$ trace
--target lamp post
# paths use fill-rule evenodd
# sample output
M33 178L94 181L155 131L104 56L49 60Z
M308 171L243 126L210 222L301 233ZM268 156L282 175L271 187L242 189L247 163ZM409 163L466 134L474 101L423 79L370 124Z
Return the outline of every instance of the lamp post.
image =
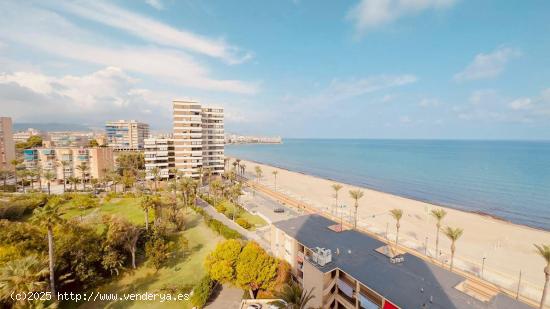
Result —
M340 211L340 231L343 231L343 216L344 208L346 208L346 205L342 204L343 205L340 205L341 210Z
M428 238L426 235L425 240L425 254L427 257L428 243Z
M483 278L484 274L484 268L486 257L484 257L482 258L481 273L481 278Z

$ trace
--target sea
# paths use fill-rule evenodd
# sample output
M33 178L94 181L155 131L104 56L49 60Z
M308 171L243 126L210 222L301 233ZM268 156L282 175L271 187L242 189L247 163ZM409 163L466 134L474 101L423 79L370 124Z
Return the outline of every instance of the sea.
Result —
M248 144L226 145L226 155L254 161L294 171L389 193L434 204L488 215L512 222L550 231L550 141L481 141L451 140L381 140L359 139L284 139L282 144Z

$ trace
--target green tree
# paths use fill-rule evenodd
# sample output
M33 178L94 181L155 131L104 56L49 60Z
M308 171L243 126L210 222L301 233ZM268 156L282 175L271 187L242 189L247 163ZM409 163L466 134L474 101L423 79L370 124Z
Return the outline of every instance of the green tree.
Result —
M113 217L110 221L108 230L107 235L107 243L124 248L131 256L131 260L132 268L136 268L135 256L137 248L137 243L141 234L141 232L139 228L123 218Z
M214 282L206 274L193 289L193 294L190 299L192 305L198 308L203 308L207 302L212 292L214 286Z
M52 194L51 193L50 186L51 188L51 181L52 181L57 178L56 177L55 174L54 174L50 171L46 171L44 174L44 178L46 179L47 183L48 195Z
M343 189L342 188L342 185L335 183L331 185L331 187L334 191L335 192L334 196L335 198L335 202L334 215L335 213L336 215L339 204L338 206L338 196L339 190Z
M55 226L63 223L62 213L60 209L60 205L63 201L58 197L52 197L45 206L35 209L33 215L32 221L37 224L47 229L48 239L48 255L49 259L50 281L50 286L52 295L56 296L55 278L54 237L53 230Z
M14 173L15 186L15 190L17 193L18 183L18 177L17 179L18 173L18 168L22 162L20 159L14 159L10 161L10 165L13 167Z
M545 307L544 306L546 301L548 287L550 280L550 245L543 245L545 244L537 245L535 244L536 249L536 253L541 256L544 260L546 264L545 268L544 269L545 279L545 283L544 285L539 308L541 309Z
M255 295L260 288L266 290L271 287L277 274L277 269L278 263L276 259L271 256L260 247L256 242L250 241L244 247L239 256L236 267L237 278L236 284L243 288L250 289Z
M154 197L149 195L146 195L141 198L140 205L143 210L144 210L145 214L145 223L146 231L149 231L149 211L155 207L156 202Z
M395 219L396 223L396 244L398 243L400 226L400 221L403 215L403 211L400 209L391 209L390 212L391 216Z
M260 166L255 166L256 179L259 183L260 178L261 179L263 172Z
M27 140L25 149L41 147L43 146L43 140L41 136L37 135L32 135L34 136L30 136Z
M210 253L206 258L205 263L205 267L209 275L212 279L222 283L234 283L236 279L236 267L239 256L242 250L242 244L240 240L230 239L218 244L215 250Z
M452 272L454 263L454 259L456 248L455 244L457 240L461 237L463 233L463 229L459 228L455 228L447 227L444 229L444 233L451 241L451 258L450 269Z
M277 190L277 178L278 172L279 171L276 170L272 171L273 176L274 174L274 188L276 192Z
M87 174L90 168L88 164L86 162L82 162L82 163L78 165L76 169L80 172L81 175L82 187L83 192L85 189L85 183L87 176ZM75 189L76 191L76 188Z
M88 146L88 147L93 148L98 147L100 146L96 139L91 139L90 141L89 139Z
M155 189L155 191L158 191L158 183L160 176L160 170L159 168L155 166L152 170L151 168L151 174L153 177Z
M153 265L154 268L158 271L164 264L169 258L171 254L169 244L161 237L152 237L146 244L146 255L149 260L148 262Z
M440 208L438 209L432 209L430 213L430 215L436 219L436 252L435 250L436 257L438 256L439 248L439 236L441 228L441 223L447 213L444 209Z
M281 291L275 293L275 297L282 300L273 302L273 304L280 308L291 309L303 309L308 308L307 305L316 296L312 295L313 290L307 291L303 290L301 286L292 281L283 287Z
M65 194L67 181L66 169L70 166L70 162L68 161L63 160L59 161L59 165L60 164L62 168L63 182L63 191Z
M355 209L354 216L354 229L358 228L357 227L357 215L359 204L358 202L364 195L363 191L362 191L358 189L354 190L350 190L349 193L351 198L354 199L354 211Z
M11 297L13 293L43 292L47 285L45 279L48 274L48 268L45 262L40 260L36 255L29 255L24 257L6 262L0 269L0 302L5 302L7 303L12 301ZM14 304L22 307L26 307L30 305L27 299L24 299Z

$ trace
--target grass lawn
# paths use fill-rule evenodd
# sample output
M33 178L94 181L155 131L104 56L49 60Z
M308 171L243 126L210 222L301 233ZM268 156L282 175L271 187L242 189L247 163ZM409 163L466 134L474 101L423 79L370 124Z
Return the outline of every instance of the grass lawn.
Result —
M267 222L261 217L257 215L251 214L245 210L240 213L240 217L243 218L249 222L253 226L251 230L267 225ZM227 201L224 201L223 204L230 213L233 213L235 206L231 203Z
M71 219L76 218L88 223L97 224L98 231L101 232L104 227L101 221L102 215L115 215L128 219L131 223L142 226L145 224L145 215L143 210L140 205L140 199L136 198L113 198L113 199L100 205L98 207L86 209L81 209L76 206L70 201L62 206L65 219ZM149 210L149 221L152 222L154 218L154 210Z
M135 270L129 269L118 278L100 287L95 291L103 293L116 293L120 296L124 293L169 293L165 291L160 291L164 288L191 286L198 282L205 273L203 265L206 255L215 248L216 244L223 239L208 228L200 216L189 210L186 230L178 235L184 235L189 240L189 249L187 254L183 256L178 256L169 261L166 266L157 271L153 268L142 264ZM135 300L137 301L99 302L82 303L78 306L73 303L64 305L65 308L77 308L81 309L98 308L192 308L190 301L174 302L145 301Z

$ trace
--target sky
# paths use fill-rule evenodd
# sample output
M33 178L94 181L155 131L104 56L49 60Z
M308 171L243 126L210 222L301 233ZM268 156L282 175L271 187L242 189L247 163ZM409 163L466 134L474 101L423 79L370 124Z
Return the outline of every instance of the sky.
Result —
M171 128L171 101L176 98L193 99L205 104L225 107L226 132L304 138L388 138L550 140L550 1L460 0L384 0L316 1L312 0L232 1L140 0L130 1L0 1L0 116L11 116L15 122L57 122L102 127L106 120L136 119L150 124L153 130L170 132Z

